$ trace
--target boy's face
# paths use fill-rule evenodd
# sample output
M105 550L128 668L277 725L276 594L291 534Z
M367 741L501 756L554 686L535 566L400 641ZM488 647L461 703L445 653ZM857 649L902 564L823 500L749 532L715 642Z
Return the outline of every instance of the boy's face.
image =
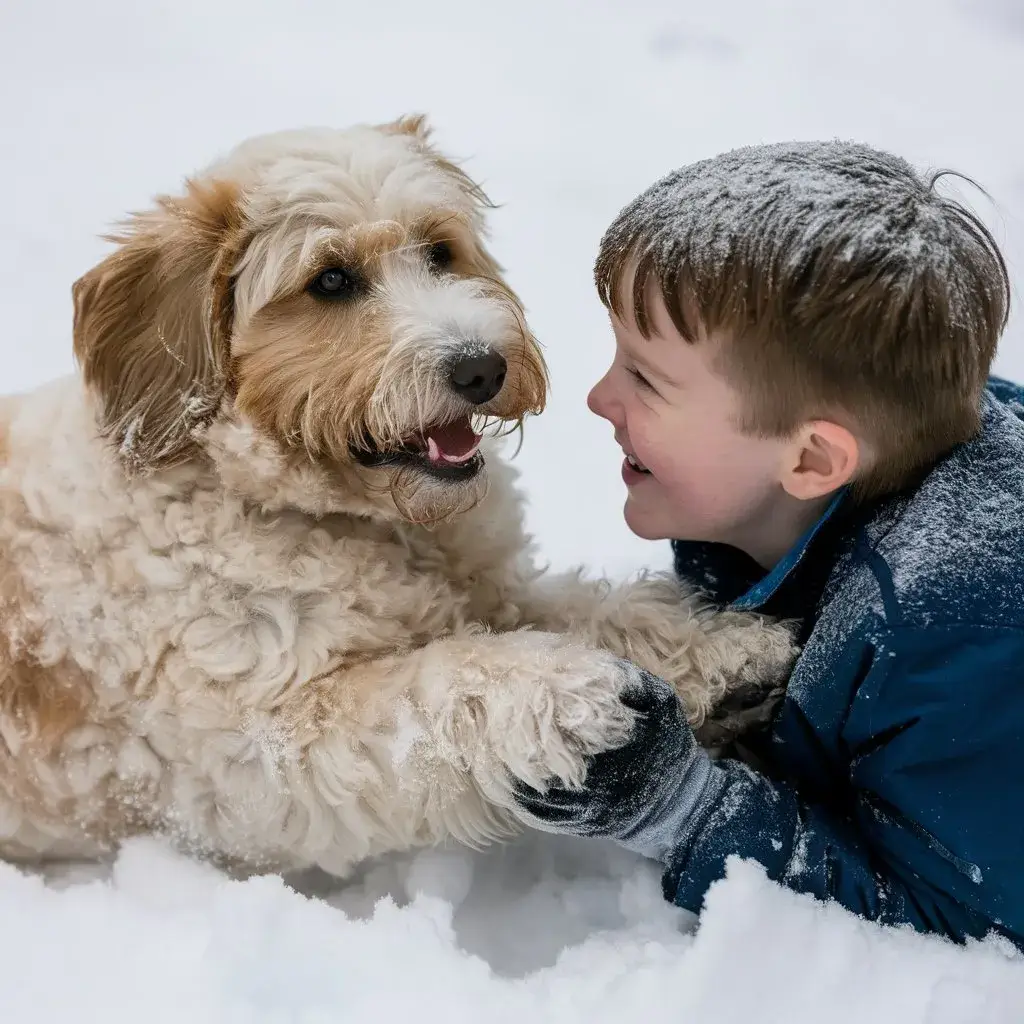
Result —
M792 441L785 438L764 438L740 432L741 397L714 365L722 340L703 336L691 344L677 333L660 297L650 302L651 338L644 338L635 324L611 316L616 342L615 361L589 394L588 407L613 425L616 439L626 455L621 471L628 490L624 513L631 531L646 539L683 539L726 542L754 554L763 548L766 537L779 528L787 498L780 481Z

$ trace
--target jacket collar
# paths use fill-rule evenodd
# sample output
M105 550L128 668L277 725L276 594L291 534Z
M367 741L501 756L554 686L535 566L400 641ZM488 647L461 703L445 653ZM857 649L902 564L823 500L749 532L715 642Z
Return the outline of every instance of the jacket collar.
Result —
M694 584L717 602L737 610L751 611L762 610L770 603L777 604L775 600L786 583L812 560L817 561L817 543L827 525L836 518L836 513L843 505L848 495L847 489L842 489L835 497L822 515L793 546L771 571L767 572L744 552L725 544L676 540L672 542L676 573Z
M847 496L847 489L840 490L822 515L800 538L772 570L758 580L742 594L731 602L732 609L749 611L760 609L772 599L783 585L806 559L807 553L825 525L831 520Z

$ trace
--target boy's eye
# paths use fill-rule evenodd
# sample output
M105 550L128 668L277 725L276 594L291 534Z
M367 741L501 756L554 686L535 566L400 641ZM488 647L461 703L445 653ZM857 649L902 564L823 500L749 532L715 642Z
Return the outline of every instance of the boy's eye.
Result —
M628 371L630 374L642 388L653 391L653 387L640 371L633 367L629 367Z

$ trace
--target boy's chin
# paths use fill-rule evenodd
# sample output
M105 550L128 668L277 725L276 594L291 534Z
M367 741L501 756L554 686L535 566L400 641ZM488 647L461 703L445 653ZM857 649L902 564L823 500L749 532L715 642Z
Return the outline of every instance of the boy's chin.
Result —
M645 540L653 541L673 539L674 535L669 528L667 522L653 510L649 510L639 506L631 497L627 497L624 508L624 518L629 529L638 537Z
M633 495L629 495L626 500L623 511L626 523L631 532L639 538L650 541L682 540L704 542L716 542L719 538L709 531L706 523L694 522L680 516L677 509L665 508L653 503L647 505L637 501Z

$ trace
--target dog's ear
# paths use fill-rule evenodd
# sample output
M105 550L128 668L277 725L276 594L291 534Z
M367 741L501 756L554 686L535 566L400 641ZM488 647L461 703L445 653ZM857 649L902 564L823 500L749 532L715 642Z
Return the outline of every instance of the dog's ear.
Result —
M474 225L477 233L473 256L478 271L485 276L503 280L504 269L495 259L483 242L486 232L486 212L496 207L482 187L455 162L440 152L429 140L433 130L424 113L403 115L394 121L379 126L382 131L391 134L403 134L409 136L417 147L434 162L447 175L454 180L473 204L477 218Z
M86 382L99 399L102 428L132 471L175 465L195 452L194 430L215 416L226 387L232 314L231 273L243 245L238 187L226 182L189 182L184 196L158 198L155 210L132 217L120 233L107 237L121 246L74 284L74 351Z
M425 114L421 113L403 115L394 121L380 126L381 130L390 134L405 134L421 142L427 142L432 131Z

